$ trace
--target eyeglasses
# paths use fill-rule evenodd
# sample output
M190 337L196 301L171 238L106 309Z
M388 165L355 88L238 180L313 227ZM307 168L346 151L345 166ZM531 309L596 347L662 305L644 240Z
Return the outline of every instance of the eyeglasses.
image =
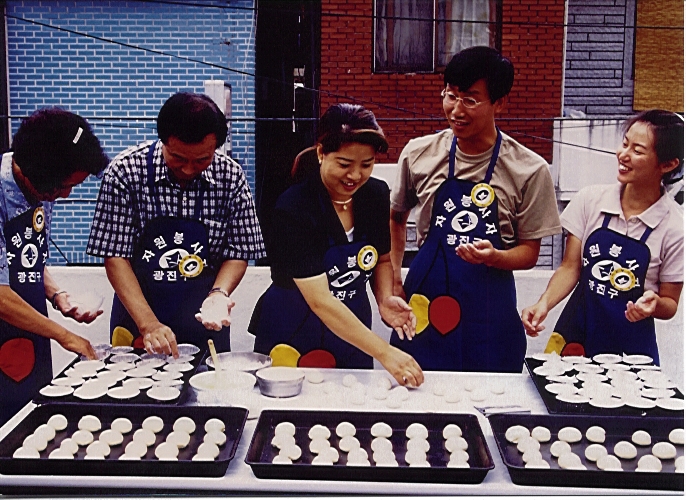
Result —
M468 109L472 109L486 101L477 101L471 97L459 97L449 92L444 89L441 93L444 102L451 105L451 106L455 106L460 100L463 106Z

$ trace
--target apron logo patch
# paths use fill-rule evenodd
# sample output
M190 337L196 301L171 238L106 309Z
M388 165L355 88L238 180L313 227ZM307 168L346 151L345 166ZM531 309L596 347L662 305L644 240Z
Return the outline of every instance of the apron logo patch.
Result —
M21 258L21 263L24 268L33 268L37 262L38 258L38 251L37 247L33 244L29 243L22 249Z
M451 222L451 226L456 232L463 233L471 231L477 227L478 223L478 216L474 213L468 210L464 210L457 213L454 217Z
M357 258L357 262L359 267L364 271L368 271L374 268L378 260L378 252L374 247L370 245L366 245L360 249Z
M189 256L189 252L182 248L175 248L166 252L161 256L159 260L159 264L160 268L165 269L169 269L175 266L180 266L181 262L188 256Z
M475 205L479 207L486 207L490 205L495 199L495 193L493 189L489 184L483 183L479 183L472 188L471 194L471 198Z
M636 284L636 278L634 274L631 270L624 268L620 268L613 271L610 276L610 282L615 289L621 291L627 291L632 289Z
M33 228L36 232L40 232L43 230L45 223L45 216L43 207L39 207L34 210L33 217Z
M204 267L203 261L199 256L195 255L187 255L182 258L178 265L181 275L185 277L190 278L196 277L201 274Z
M341 288L345 287L354 281L361 273L355 270L352 270L340 276L336 279L330 282L330 286L337 288Z
M611 275L617 270L621 269L621 265L611 260L603 260L596 263L593 267L591 271L592 275L599 281L607 281L611 279Z

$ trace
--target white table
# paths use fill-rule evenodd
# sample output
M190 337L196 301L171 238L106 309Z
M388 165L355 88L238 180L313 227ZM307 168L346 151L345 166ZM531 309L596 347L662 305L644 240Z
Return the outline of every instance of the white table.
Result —
M587 488L518 486L512 483L508 471L501 458L487 419L473 408L473 404L480 406L517 404L529 408L533 414L547 414L546 409L529 375L425 372L425 385L413 391L400 409L387 409L385 402L367 398L367 404L362 407L351 404L341 383L344 375L353 373L361 383L375 385L377 376L387 375L384 371L340 370L323 370L326 381L335 381L339 389L333 394L326 394L320 385L304 383L302 394L294 398L278 399L262 397L256 387L250 396L251 417L247 422L234 458L231 462L224 477L218 478L160 477L126 477L106 476L0 475L0 494L80 492L106 492L126 490L131 493L154 490L176 492L221 491L247 493L273 493L419 495L634 495L676 494L668 491L628 490ZM410 412L469 413L477 415L495 465L479 485L449 484L257 479L244 461L256 424L255 417L261 409L282 409ZM475 382L477 387L489 389L498 385L505 387L505 393L498 395L490 393L488 400L482 403L472 403L466 398L458 403L447 404L443 398L433 394L432 387L437 384L449 385L464 384L469 381ZM35 406L31 402L0 429L0 439L4 438ZM201 404L192 396L187 404L194 405Z

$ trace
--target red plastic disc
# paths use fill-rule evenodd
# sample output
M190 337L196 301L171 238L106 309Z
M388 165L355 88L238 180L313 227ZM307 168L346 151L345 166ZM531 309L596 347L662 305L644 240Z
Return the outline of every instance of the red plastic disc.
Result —
M20 382L32 372L35 364L35 355L33 341L23 338L15 338L7 341L0 348L0 370L16 382Z
M560 354L561 357L568 356L585 356L585 350L583 345L579 343L574 342L570 342L565 345L562 350Z
M437 331L443 335L447 334L457 327L461 318L461 308L457 300L449 296L439 296L431 301L429 308L429 322Z
M300 357L298 364L299 367L317 368L336 368L336 361L334 356L329 351L323 350L313 350Z

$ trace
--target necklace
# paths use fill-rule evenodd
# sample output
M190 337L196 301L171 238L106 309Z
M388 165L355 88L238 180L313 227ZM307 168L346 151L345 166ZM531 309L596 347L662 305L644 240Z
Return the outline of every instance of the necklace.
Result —
M333 203L338 205L342 205L343 209L343 210L347 210L347 205L353 200L352 196L351 198L345 201L340 201L332 200Z

